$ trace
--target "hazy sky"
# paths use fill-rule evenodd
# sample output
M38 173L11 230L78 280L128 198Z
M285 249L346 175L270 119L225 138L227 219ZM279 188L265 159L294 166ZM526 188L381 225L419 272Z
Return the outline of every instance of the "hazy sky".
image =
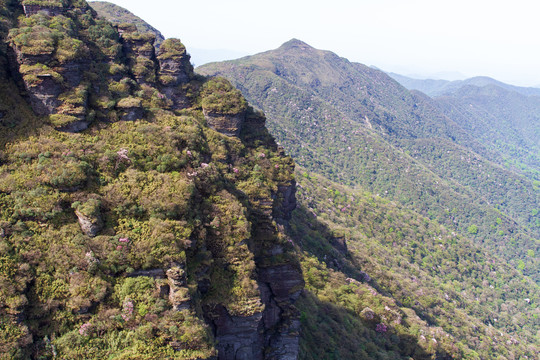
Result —
M242 0L113 0L110 1L128 9L158 29L167 37L179 37L193 55L193 63L201 65L202 58L196 59L197 49L224 49L242 54L252 54L276 48L292 38L300 39L319 49L330 50L347 59L407 75L414 74L426 75L448 72L460 73L467 77L482 75L490 76L499 80L520 85L540 86L540 1L536 0L353 0L274 0L270 1Z

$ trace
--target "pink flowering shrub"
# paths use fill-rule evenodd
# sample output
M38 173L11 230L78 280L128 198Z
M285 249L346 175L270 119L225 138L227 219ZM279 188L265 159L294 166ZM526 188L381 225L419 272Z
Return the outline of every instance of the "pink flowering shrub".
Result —
M118 158L118 160L125 160L129 161L130 160L128 156L127 157L128 151L129 150L122 148L117 152Z
M122 148L118 151L117 152L117 158L116 162L115 169L118 169L119 165L124 162L128 162L127 163L131 162L131 161L127 154L128 154L128 150L123 148Z
M132 301L130 300L123 302L123 312L121 316L124 321L128 321L132 318L134 307L134 305Z
M386 333L388 329L387 327L388 326L383 323L379 323L378 325L377 323L375 330L380 333Z
M82 336L88 336L91 330L92 325L89 323L83 323L79 329L79 334Z

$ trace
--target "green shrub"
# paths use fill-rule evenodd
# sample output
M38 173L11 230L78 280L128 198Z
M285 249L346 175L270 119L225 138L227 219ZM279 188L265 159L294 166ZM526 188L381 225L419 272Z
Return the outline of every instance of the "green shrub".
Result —
M477 234L479 229L478 228L477 226L473 224L474 225L470 225L467 229L468 232L473 235Z
M94 218L100 216L101 214L100 207L101 209L101 201L97 199L92 199L92 198L82 203L80 202L75 202L72 204L72 208L76 210L82 214L87 217Z
M142 106L142 102L140 98L132 97L125 97L127 98L123 98L117 103L117 107L122 109L135 108L139 108Z
M71 115L63 114L53 114L49 116L52 125L56 127L63 127L75 122L79 121L80 119L75 116Z
M172 58L180 58L186 56L186 49L179 39L169 38L164 41L160 46L158 57L159 60L164 60Z
M63 77L57 72L53 70L47 66L42 64L37 64L33 65L21 65L19 70L24 79L25 83L32 87L38 86L42 82L45 77L50 77L56 82L60 84L64 81Z
M201 93L202 99L202 106L204 110L213 113L234 115L243 112L247 110L247 103L241 92L233 87L227 79L217 77L207 81L203 86Z
M36 55L51 54L54 52L58 36L56 32L45 26L37 25L36 26L19 28L11 30L9 36L14 44L20 49L23 54L30 55Z
M63 7L67 5L68 1L66 0L23 0L23 5L37 5L45 7Z

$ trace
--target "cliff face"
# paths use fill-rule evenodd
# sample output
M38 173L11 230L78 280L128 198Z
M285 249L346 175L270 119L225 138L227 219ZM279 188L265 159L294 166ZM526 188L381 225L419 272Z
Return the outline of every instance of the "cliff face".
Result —
M290 251L292 247L289 241L276 240L284 235L276 230L275 222L282 223L281 228L286 225L296 205L294 194L295 185L294 180L279 179L275 190L267 197L254 197L252 218L255 225L248 245L254 256L254 263L256 267L258 292L257 299L265 306L249 316L240 316L229 313L222 305L207 312L215 329L219 359L296 359L298 355L300 324L298 311L293 305L300 295L305 283L297 262ZM262 133L266 131L263 125L264 118L250 118L254 122L258 122ZM278 149L281 159L285 161L284 166L293 166L291 161Z
M295 204L294 164L266 131L264 116L250 108L241 94L224 79L208 79L195 76L185 48L178 39L165 40L156 54L153 35L141 34L131 25L115 27L98 18L84 1L12 1L12 12L1 14L12 23L2 46L10 71L2 75L10 85L17 83L35 114L35 137L28 139L22 121L13 125L16 135L0 144L0 246L4 254L0 270L0 321L7 326L0 329L7 342L0 345L0 351L13 358L71 358L91 350L96 359L114 355L135 358L151 351L157 358L294 359L298 356L299 316L294 304L304 286L300 267L283 232ZM214 121L210 114L219 115L219 121Z

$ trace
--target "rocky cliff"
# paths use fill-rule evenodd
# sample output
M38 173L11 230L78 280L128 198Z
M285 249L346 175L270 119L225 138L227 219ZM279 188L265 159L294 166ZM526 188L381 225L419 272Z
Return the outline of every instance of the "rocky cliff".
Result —
M90 352L94 359L115 356L133 359L152 353L155 358L296 359L298 354L299 315L294 305L303 287L301 270L283 230L295 205L294 164L266 131L264 115L251 109L241 94L224 79L209 79L194 75L189 55L179 39L166 39L156 53L153 35L143 34L129 24L114 26L97 16L85 1L6 1L2 19L7 28L2 37L2 58L9 70L1 75L5 84L19 90L25 100L17 100L21 109L28 104L34 113L19 119L11 112L5 116L18 120L0 128L6 135L0 149L0 244L3 254L0 273L0 333L6 341L0 345L0 352L11 358L77 358ZM25 130L30 121L34 132Z

